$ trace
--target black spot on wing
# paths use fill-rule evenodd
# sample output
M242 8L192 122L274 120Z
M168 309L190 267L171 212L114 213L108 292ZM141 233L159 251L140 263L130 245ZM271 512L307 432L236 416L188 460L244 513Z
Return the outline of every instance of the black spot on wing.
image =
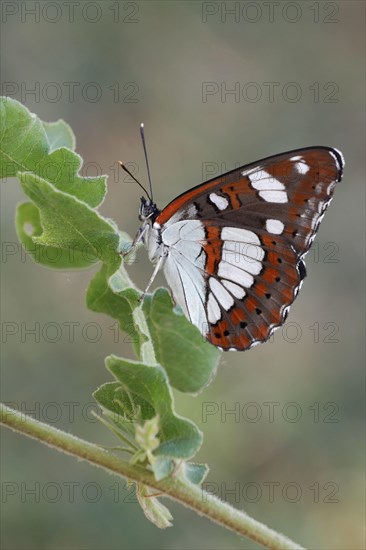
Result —
M300 260L297 266L298 268L300 278L301 282L306 277L307 273L305 264L303 260Z

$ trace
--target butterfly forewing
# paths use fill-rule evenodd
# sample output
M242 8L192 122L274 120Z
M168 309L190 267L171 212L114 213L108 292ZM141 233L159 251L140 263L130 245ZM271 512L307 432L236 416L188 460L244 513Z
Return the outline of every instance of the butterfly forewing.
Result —
M338 151L324 147L314 147L281 154L234 170L198 186L176 198L157 216L156 223L162 230L163 241L170 247L165 269L166 275L176 301L182 306L187 316L213 344L222 348L244 350L256 343L267 340L275 328L284 322L289 305L293 302L305 273L302 257L309 249L325 210L333 195L335 185L342 177L343 159Z

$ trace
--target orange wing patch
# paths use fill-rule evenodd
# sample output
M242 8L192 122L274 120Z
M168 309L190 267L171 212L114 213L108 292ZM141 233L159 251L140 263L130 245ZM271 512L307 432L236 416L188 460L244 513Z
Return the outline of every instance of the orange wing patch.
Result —
M206 254L206 261L205 270L208 275L216 274L221 257L222 253L222 242L220 238L221 233L221 229L217 226L205 226L207 236L205 241L203 244L203 248Z

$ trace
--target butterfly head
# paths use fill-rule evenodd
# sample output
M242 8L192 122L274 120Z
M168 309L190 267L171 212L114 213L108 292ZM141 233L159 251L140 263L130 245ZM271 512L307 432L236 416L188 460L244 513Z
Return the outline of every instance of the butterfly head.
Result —
M139 220L143 222L149 221L152 225L160 212L156 205L152 200L141 197L140 201L139 216Z

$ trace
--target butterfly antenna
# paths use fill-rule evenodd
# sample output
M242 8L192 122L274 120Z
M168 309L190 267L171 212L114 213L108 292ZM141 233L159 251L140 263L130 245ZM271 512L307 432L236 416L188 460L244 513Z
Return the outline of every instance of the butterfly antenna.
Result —
M144 152L147 169L149 183L150 189L151 201L153 201L153 196L151 179L147 153L145 138L144 129L144 125L145 124L141 123L140 128L140 133L142 141Z
M125 172L142 188L148 198L152 201L152 195L151 197L145 188L134 176L129 170L123 163L122 161L118 161L118 163Z

